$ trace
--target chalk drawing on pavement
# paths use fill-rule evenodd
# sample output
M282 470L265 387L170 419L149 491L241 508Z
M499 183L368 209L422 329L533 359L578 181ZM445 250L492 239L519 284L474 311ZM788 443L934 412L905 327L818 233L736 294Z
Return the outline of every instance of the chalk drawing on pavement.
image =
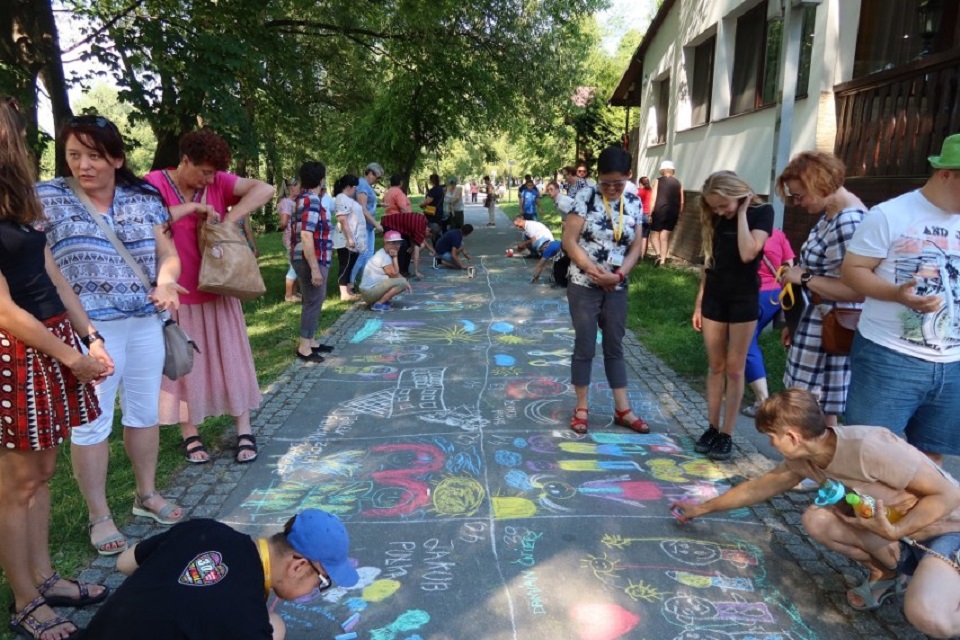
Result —
M443 391L444 367L406 369L401 372L395 388L382 390L345 401L340 403L339 409L363 415L371 415L383 418L445 410Z

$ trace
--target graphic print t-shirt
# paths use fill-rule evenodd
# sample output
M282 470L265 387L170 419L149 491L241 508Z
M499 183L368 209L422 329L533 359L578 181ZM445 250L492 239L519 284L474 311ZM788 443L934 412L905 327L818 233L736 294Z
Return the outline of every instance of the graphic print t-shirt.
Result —
M534 188L524 190L521 195L522 211L525 213L536 213L536 205L539 194L537 190Z
M876 206L864 217L847 250L857 255L882 259L873 272L888 282L900 285L911 280L917 280L917 295L939 295L944 303L937 312L923 314L895 302L866 299L858 329L867 339L898 352L932 362L954 362L960 360L960 237L960 215L950 214L934 206L917 190Z
M240 533L221 523L207 519L195 519L176 525L163 533L140 542L134 551L139 568L109 597L88 626L84 637L88 640L167 640L174 638L204 640L271 639L272 635L264 594L264 574L255 542L248 536Z

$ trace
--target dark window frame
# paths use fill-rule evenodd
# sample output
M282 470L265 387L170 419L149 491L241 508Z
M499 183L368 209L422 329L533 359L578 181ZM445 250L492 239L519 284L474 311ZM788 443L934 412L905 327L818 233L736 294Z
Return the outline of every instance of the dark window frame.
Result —
M765 50L765 41L767 2L765 0L737 18L731 84L730 115L736 115L757 109L761 92L762 68Z
M697 126L711 122L712 98L716 44L716 35L714 35L693 48L693 77L691 85L691 126Z
M657 81L658 92L657 101L657 140L656 144L665 144L668 130L668 124L670 89L670 76L666 75L661 79Z

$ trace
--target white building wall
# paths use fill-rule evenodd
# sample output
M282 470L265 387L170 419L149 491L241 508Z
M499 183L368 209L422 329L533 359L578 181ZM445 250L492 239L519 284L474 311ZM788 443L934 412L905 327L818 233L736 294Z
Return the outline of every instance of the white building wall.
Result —
M772 175L776 106L729 117L730 92L736 34L736 18L757 5L759 0L679 0L649 43L644 58L637 174L655 177L662 159L671 159L677 165L677 175L687 190L698 191L709 173L722 169L735 169L759 194L773 194ZM860 0L823 0L817 11L808 97L797 100L792 124L791 155L802 150L817 148L831 152L836 129L832 88L835 84L851 79ZM692 80L692 48L715 33L717 38L714 59L713 86L710 123L691 128L691 104L687 70ZM669 75L671 83L671 97L665 144L656 144L658 95L656 82ZM778 15L781 10L779 0L770 0L768 16Z

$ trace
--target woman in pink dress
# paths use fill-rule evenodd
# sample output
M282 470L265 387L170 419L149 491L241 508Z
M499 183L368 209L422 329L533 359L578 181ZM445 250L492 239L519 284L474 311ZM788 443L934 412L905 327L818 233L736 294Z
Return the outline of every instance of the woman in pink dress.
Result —
M209 463L210 457L199 437L197 425L208 417L227 414L235 419L237 431L236 463L251 463L258 455L256 441L251 431L250 410L258 408L261 398L243 314L239 299L197 291L201 256L197 240L197 224L211 216L226 224L233 224L269 201L275 195L273 186L255 179L245 178L226 172L231 160L231 152L226 142L212 130L203 129L185 134L180 141L181 160L178 167L150 172L144 178L158 189L171 214L171 229L182 267L179 283L189 292L180 296L179 323L200 349L190 374L174 381L164 378L160 396L160 424L179 423L187 461L196 464Z

